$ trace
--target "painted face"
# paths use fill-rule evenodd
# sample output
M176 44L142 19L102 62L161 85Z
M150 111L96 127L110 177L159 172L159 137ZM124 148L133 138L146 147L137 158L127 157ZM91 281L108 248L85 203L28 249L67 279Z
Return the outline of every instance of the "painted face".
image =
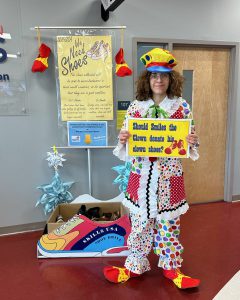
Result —
M150 86L152 91L154 95L166 95L166 92L169 86L169 74L167 73L151 73L150 78Z

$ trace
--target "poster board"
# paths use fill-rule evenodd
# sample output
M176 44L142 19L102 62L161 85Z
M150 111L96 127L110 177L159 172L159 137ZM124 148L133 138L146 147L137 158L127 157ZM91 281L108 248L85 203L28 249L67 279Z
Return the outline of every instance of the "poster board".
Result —
M61 121L106 120L113 120L113 97L112 74L112 47L111 36L57 36L57 47L59 80L61 104Z
M186 141L186 137L191 131L191 119L165 119L135 118L128 118L127 121L127 127L130 134L131 135L128 141L127 146L127 152L129 156L136 156L159 157L172 157L189 158L189 147Z
M55 72L57 91L58 122L58 145L61 147L68 147L68 132L67 121L107 121L107 146L103 146L103 148L115 147L119 131L116 125L117 105L119 97L119 86L118 88L119 81L123 79L118 77L115 74L115 69L114 56L118 51L120 46L118 34L120 31L112 29L98 28L91 29L73 29L69 30L61 29L51 31L53 38L53 43L55 66ZM87 117L85 112L79 117L70 117L70 120L63 120L62 118L60 81L59 74L60 67L58 56L58 50L57 37L61 37L63 36L68 37L72 36L82 39L82 37L88 38L92 41L87 48L85 44L84 50L85 54L93 47L96 41L104 41L105 44L109 42L104 38L107 37L109 38L111 42L111 54L105 61L112 62L104 66L104 71L108 72L109 76L109 83L111 86L111 94L108 100L99 102L101 107L98 109L94 106L90 106L94 103L89 103L89 109L86 105L85 97L82 104L85 105L75 109L80 111L84 106L90 113L92 115ZM90 80L94 76L90 76L85 80ZM69 111L75 107L68 106ZM104 63L104 56L102 59L102 63ZM94 68L95 73L98 67ZM97 110L101 115L96 114ZM133 99L125 99L129 101ZM89 57L87 61L90 61ZM98 78L101 78L99 74ZM71 111L69 115L72 115Z

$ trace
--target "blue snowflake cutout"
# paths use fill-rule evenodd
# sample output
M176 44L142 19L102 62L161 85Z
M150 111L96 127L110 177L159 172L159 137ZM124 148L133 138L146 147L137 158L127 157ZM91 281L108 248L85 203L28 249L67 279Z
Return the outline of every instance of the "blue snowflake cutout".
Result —
M70 189L74 182L63 182L60 177L57 171L55 171L55 174L52 179L51 183L47 184L44 184L38 187L37 188L41 190L43 194L37 202L36 207L41 204L43 205L45 214L52 212L57 205L63 203L67 203L72 202L73 198L72 194L68 191Z
M119 174L117 178L113 181L113 184L119 184L119 189L121 192L125 192L126 191L129 178L131 170L131 163L127 162L123 165L119 165L112 168L115 171Z

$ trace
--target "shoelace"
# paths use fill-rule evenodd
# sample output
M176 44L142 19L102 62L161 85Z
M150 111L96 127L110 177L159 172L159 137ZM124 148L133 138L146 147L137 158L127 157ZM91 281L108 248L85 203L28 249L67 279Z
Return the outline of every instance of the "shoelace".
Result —
M79 218L78 215L73 216L71 219L69 219L65 224L61 225L58 229L57 227L56 231L59 235L63 229L64 231L66 228L67 227L71 225L73 224L71 223L75 223Z

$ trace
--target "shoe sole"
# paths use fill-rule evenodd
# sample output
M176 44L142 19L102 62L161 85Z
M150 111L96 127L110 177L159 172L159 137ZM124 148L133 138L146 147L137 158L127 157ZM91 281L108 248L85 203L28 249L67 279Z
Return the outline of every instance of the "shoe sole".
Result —
M199 287L199 285L196 285L194 286L181 288L178 288L182 290L193 289Z
M130 252L126 246L109 248L101 252L88 252L73 250L69 251L59 250L58 251L52 250L47 250L43 248L39 242L38 241L37 248L37 258L53 258L80 257L116 257L127 256L131 253Z

